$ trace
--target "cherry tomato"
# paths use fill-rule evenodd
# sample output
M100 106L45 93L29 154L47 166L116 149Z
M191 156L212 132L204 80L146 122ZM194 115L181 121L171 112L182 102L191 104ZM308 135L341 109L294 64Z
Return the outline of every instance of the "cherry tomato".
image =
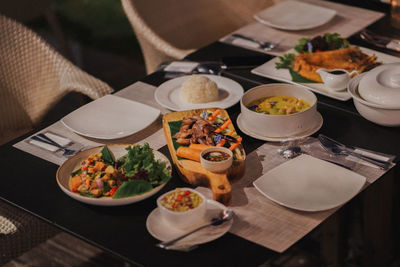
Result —
M111 188L109 192L110 196L113 196L118 188L117 186L112 188Z
M189 195L190 193L189 189L188 191L187 189L185 192L186 195Z

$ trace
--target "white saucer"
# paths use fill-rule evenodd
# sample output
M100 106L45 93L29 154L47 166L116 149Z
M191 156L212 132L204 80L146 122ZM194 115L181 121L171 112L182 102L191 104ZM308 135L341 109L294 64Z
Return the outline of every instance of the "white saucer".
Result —
M316 112L316 116L314 120L315 123L312 127L305 131L296 135L292 136L273 137L263 136L260 135L250 131L246 129L243 123L241 114L238 115L237 122L238 128L244 133L254 138L266 141L277 142L285 141L290 140L294 140L304 138L313 134L319 130L322 126L323 124L323 120L322 115L318 112Z
M191 230L182 230L174 227L170 225L162 218L158 208L156 208L151 212L147 218L146 225L148 232L155 238L162 241L166 241L171 240L186 233ZM211 226L196 232L176 243L176 246L191 246L204 243L209 242L218 238L225 234L231 227L233 223L233 218L231 220L222 224L218 226ZM220 210L227 209L227 207L220 203L213 200L207 200L207 212L205 217L202 222L199 222L199 226L208 223L211 219L216 217Z
M238 83L231 79L225 77L214 75L201 75L210 79L216 83L218 87L219 93L219 97L218 101L211 102L198 104L185 103L180 100L180 88L182 84L189 76L185 76L176 78L165 82L160 85L155 91L154 96L156 101L162 106L171 110L175 111L179 111L195 109L209 108L213 108L215 107L225 109L230 107L234 105L239 102L244 92L243 87Z

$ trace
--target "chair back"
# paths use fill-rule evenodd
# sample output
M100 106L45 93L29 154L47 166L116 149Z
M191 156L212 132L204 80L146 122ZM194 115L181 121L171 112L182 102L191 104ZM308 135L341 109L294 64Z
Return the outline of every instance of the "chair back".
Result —
M11 135L38 124L47 111L70 91L76 91L84 94L93 99L98 98L113 91L108 85L82 71L48 45L41 37L21 24L0 14L0 137L0 144L5 135Z
M273 4L275 0L200 0L187 0L183 1L179 0L157 0L150 1L132 0L122 0L123 7L140 43L145 60L146 66L148 72L154 71L158 64L165 60L172 59L181 59L189 53L212 42L217 40L253 20L252 16L259 11Z

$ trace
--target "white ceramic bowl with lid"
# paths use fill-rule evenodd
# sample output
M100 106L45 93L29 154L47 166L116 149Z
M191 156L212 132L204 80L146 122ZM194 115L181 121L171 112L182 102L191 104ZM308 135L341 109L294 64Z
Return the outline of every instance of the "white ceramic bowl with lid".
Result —
M262 136L275 137L289 137L303 132L311 128L315 123L315 119L317 111L317 99L314 93L303 87L297 85L278 83L273 84L266 84L255 87L247 91L243 96L240 102L243 125L250 131ZM264 97L271 97L273 96L292 96L306 101L310 104L310 108L297 113L286 115L273 115L261 113L258 113L247 108L250 103Z
M360 96L365 100L371 103L377 104L381 107L394 108L400 108L400 63L393 63L391 64L386 64L379 66L364 74L360 79L358 87L358 91Z
M361 74L351 79L348 85L348 93L352 96L354 104L358 112L366 119L370 121L380 125L393 127L396 126L400 126L400 103L396 106L391 107L389 106L385 106L381 104L377 104L369 101L363 98L359 92L359 86L361 81L363 81L366 74Z

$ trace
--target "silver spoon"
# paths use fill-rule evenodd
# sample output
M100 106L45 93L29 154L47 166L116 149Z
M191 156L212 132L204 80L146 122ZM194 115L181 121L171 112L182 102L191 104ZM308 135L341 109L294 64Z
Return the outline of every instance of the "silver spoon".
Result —
M212 219L211 222L205 225L199 227L183 235L169 241L165 241L157 244L156 246L162 248L167 249L175 243L180 240L192 234L193 233L210 226L216 226L221 224L226 221L228 221L233 218L234 212L231 210L222 210L218 215L218 217Z
M281 152L282 157L283 157L286 159L291 159L296 157L302 154L309 154L305 152L299 147L297 146L291 146L289 147L288 147L282 151ZM351 170L351 168L347 166L337 162L332 161L325 159L321 159L328 162L329 162L347 169Z

